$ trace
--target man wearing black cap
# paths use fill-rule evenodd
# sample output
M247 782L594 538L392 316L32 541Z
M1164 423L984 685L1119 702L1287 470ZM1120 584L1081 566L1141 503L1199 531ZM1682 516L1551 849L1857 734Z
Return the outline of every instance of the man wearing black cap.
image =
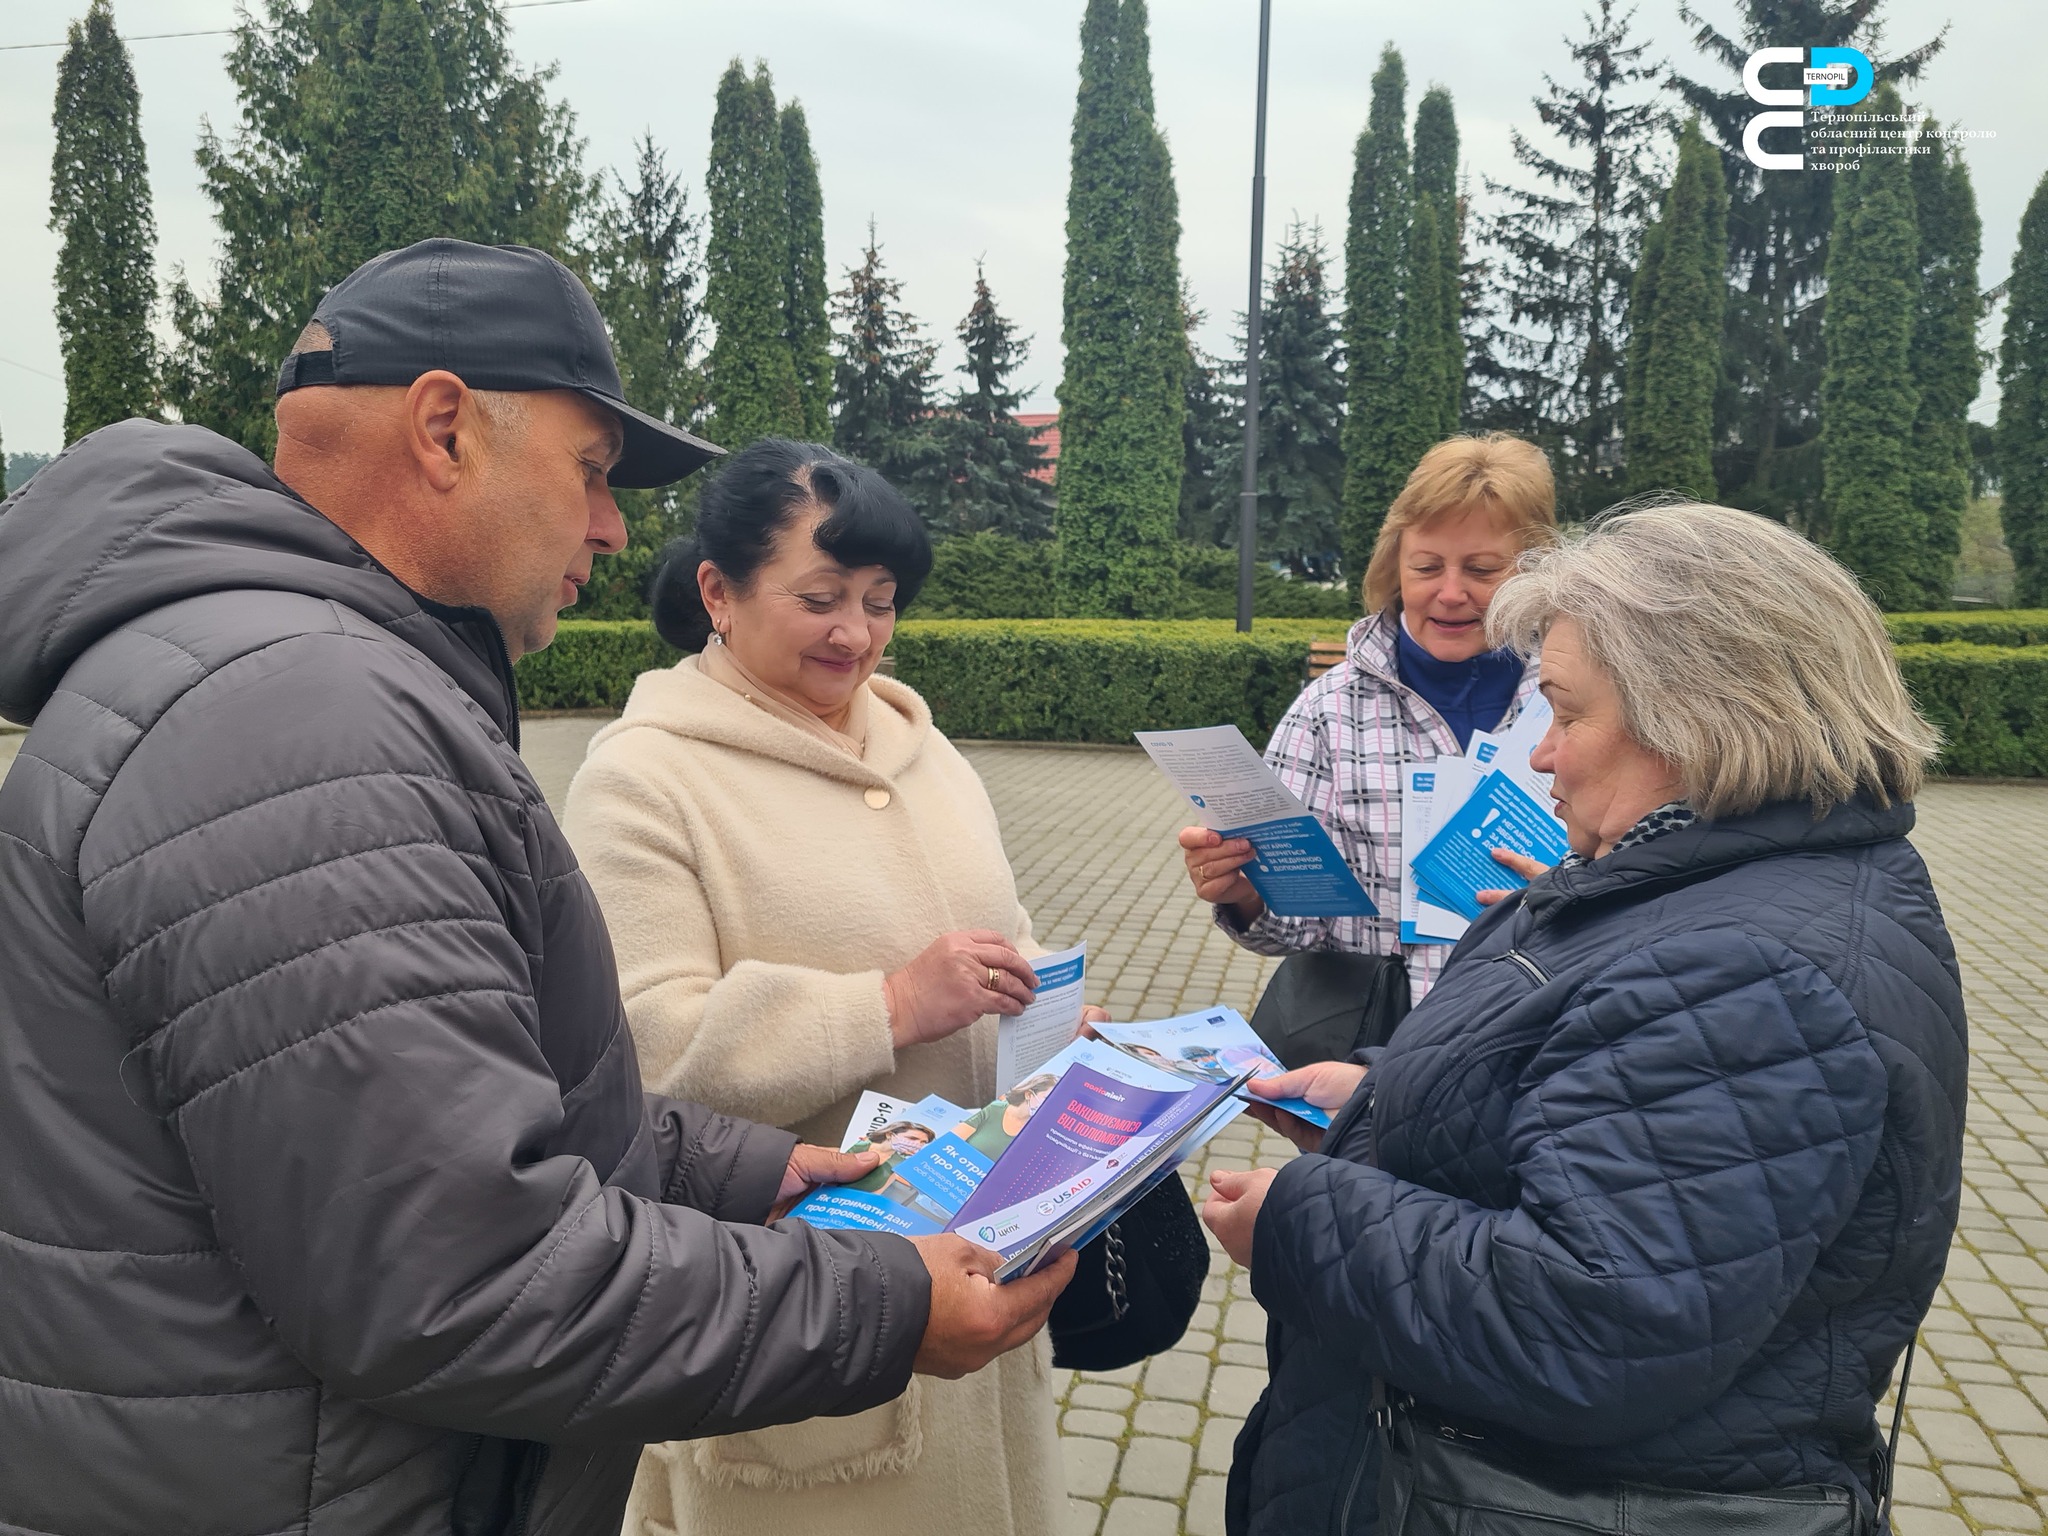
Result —
M74 446L0 513L0 713L32 725L0 803L0 1528L65 1533L615 1533L640 1445L869 1408L900 1394L912 1369L960 1375L1035 1333L1070 1267L997 1288L990 1257L955 1238L906 1240L760 1224L807 1181L865 1172L866 1163L642 1090L598 907L518 755L512 659L545 645L596 556L625 544L610 487L671 482L719 450L626 405L597 310L575 277L542 253L435 240L373 260L331 291L280 374L276 470L206 430L125 421Z

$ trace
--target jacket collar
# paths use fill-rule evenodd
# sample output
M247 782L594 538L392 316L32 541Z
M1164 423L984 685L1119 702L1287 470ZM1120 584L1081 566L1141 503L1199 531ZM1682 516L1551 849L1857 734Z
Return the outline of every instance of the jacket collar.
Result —
M694 655L669 668L643 673L634 685L622 716L592 738L592 746L629 728L654 727L685 739L704 741L798 767L862 787L887 784L918 760L933 730L929 706L911 687L879 674L870 678L869 727L865 757L859 759L768 713L729 688L700 674Z
M1744 816L1699 822L1575 867L1558 867L1535 880L1523 895L1523 907L1536 925L1553 921L1574 907L1712 875L1742 864L1785 854L1837 851L1888 841L1908 834L1916 821L1910 802L1881 808L1861 796L1816 818L1808 801L1777 801Z

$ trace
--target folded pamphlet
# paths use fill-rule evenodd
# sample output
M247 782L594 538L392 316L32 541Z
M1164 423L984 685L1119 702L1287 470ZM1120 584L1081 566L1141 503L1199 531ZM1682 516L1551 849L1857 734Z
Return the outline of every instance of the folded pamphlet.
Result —
M1203 824L1228 839L1245 838L1253 847L1254 859L1242 870L1269 910L1281 917L1376 916L1378 910L1324 827L1276 775L1233 724L1217 727L1134 733L1141 746L1196 809Z
M936 1139L860 1181L863 1186L881 1175L879 1187L825 1186L799 1200L790 1215L820 1228L886 1231L910 1236L954 1230L1001 1256L1000 1281L1028 1273L1065 1248L1082 1246L1175 1169L1181 1160L1243 1111L1236 1094L1254 1068L1220 1081L1156 1067L1107 1043L1082 1039L1069 1044L991 1103L971 1112L935 1099L907 1107L875 1094L863 1094L845 1138L848 1149L875 1136L913 1147L923 1131ZM893 1129L907 1121L917 1130Z
M1039 1069L1050 1057L1076 1037L1085 1000L1086 942L1070 949L1049 953L1031 961L1038 982L1034 999L1019 1016L1000 1018L997 1032L996 1081L1015 1084Z
M1155 1066L1221 1083L1240 1078L1247 1067L1253 1079L1281 1075L1286 1069L1241 1015L1229 1008L1219 1007L1159 1021L1136 1023L1100 1023L1093 1026L1100 1037ZM1240 1089L1237 1095L1247 1103L1267 1104L1288 1111L1318 1128L1328 1128L1330 1115L1301 1098L1267 1099Z
M1481 890L1523 887L1529 882L1492 858L1491 849L1504 847L1553 865L1568 851L1568 841L1555 815L1504 771L1491 772L1410 863L1424 891L1470 920L1484 911L1476 896Z

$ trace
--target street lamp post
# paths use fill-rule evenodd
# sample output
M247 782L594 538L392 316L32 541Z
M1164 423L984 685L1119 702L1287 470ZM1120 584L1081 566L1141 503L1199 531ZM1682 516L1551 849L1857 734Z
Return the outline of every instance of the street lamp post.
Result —
M1262 252L1268 63L1271 0L1260 0L1260 16L1254 169L1252 187L1251 232L1243 464L1239 527L1239 568L1236 631L1247 634L1252 628L1254 575L1257 540L1257 483L1259 436L1262 293Z

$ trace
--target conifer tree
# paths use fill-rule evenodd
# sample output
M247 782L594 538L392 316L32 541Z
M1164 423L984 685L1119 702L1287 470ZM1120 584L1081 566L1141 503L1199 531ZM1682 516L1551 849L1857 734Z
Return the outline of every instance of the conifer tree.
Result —
M638 140L633 182L613 174L600 210L590 264L591 287L610 334L627 398L642 410L678 424L698 426L706 408L702 367L701 222L689 209L686 191L649 133ZM696 484L694 477L670 488L615 491L630 540L624 553L598 562L575 611L582 618L646 618L643 585L664 543L688 529Z
M793 100L780 111L779 137L786 182L786 214L790 243L786 277L786 333L803 408L804 438L823 443L830 436L833 375L820 179L803 108Z
M1181 306L1178 203L1167 146L1154 121L1145 0L1088 0L1081 29L1082 53L1072 137L1063 315L1065 371L1059 391L1062 442L1058 478L1059 579L1063 614L1132 617L1155 612L1170 596L1176 570L1174 540L1180 502L1187 351Z
M714 440L733 451L768 435L801 437L807 428L801 389L790 345L788 319L789 193L772 82L764 63L749 77L735 58L718 83L706 184L710 223L705 306L716 332L707 367Z
M1456 430L1456 417L1450 412L1450 368L1442 322L1445 301L1436 202L1430 197L1417 197L1411 215L1407 263L1408 281L1397 336L1400 368L1394 406L1391 446L1395 460L1413 467L1430 447Z
M1333 576L1344 482L1342 444L1344 381L1337 367L1338 335L1325 273L1327 259L1320 227L1292 225L1280 243L1264 301L1261 328L1261 381L1259 457L1259 555L1284 561L1297 575L1323 581ZM1218 488L1228 488L1233 512L1244 472L1241 437L1217 453ZM1238 541L1237 519L1222 523L1223 542L1234 548ZM1236 419L1243 421L1243 368L1237 366Z
M944 529L944 495L932 411L934 347L922 338L920 325L901 305L901 282L886 275L873 224L861 267L847 269L847 286L835 294L832 315L840 323L836 335L834 447L888 478L935 528Z
M1969 498L1972 461L1968 411L1980 388L1981 368L1974 333L1979 311L1977 277L1982 227L1967 166L1931 119L1924 123L1919 149L1909 162L1918 246L1918 296L1911 353L1917 404L1911 447L1914 500L1925 532L1920 567L1923 606L1944 608L1949 602L1961 539L1961 520Z
M447 232L456 192L452 130L443 81L420 0L384 0L348 19L348 47L358 56L334 74L335 130L315 147L311 170L320 195L320 224L324 264L342 274L379 253Z
M1498 256L1487 286L1492 321L1472 350L1471 370L1483 395L1485 423L1522 433L1546 447L1556 472L1559 518L1583 521L1622 495L1622 422L1628 310L1639 243L1663 191L1654 156L1665 113L1647 91L1661 71L1643 60L1648 45L1629 40L1632 12L1616 13L1616 0L1597 0L1581 38L1566 41L1580 78L1564 84L1546 74L1544 92L1533 99L1539 119L1563 144L1559 154L1548 153L1511 129L1513 158L1536 179L1532 189L1486 180L1487 191L1506 202L1505 210L1483 222L1482 240Z
M1028 355L1028 341L1017 336L1014 323L1001 315L978 263L974 303L956 329L967 358L959 370L969 383L954 393L947 410L931 418L930 425L940 473L934 523L951 533L998 532L1029 539L1048 537L1052 530L1052 500L1042 475L1047 463L1031 429L1017 421L1016 408L1023 398L1009 383Z
M1730 500L1818 534L1822 517L1821 380L1832 175L1760 170L1743 150L1743 131L1760 109L1741 81L1750 54L1766 46L1856 46L1876 61L1880 80L1914 81L1943 44L1943 37L1907 50L1880 44L1882 0L1738 0L1739 29L1724 32L1690 0L1681 0L1679 15L1692 28L1695 47L1727 73L1722 86L1673 73L1667 82L1718 143L1731 199L1727 269L1732 285L1724 336L1723 385L1716 404L1717 477ZM1770 88L1798 85L1798 65L1766 65L1761 79ZM1763 136L1764 149L1782 153L1801 147L1795 130L1775 127Z
M2001 488L2001 522L2015 568L2015 605L2023 607L2048 607L2048 176L2041 178L2023 214L2008 287L2006 316L1998 363L2000 397L1995 441Z
M1441 411L1444 436L1455 432L1462 418L1465 386L1465 348L1461 325L1463 256L1458 188L1458 136L1452 99L1448 90L1440 86L1429 89L1418 102L1414 134L1413 189L1418 204L1426 198L1433 208L1441 274L1438 285L1440 339L1436 345L1445 398Z
M1822 382L1823 498L1831 547L1882 607L1892 610L1918 608L1927 599L1922 558L1927 545L1926 520L1915 503L1911 445L1918 403L1912 356L1920 270L1911 171L1902 155L1869 155L1858 170L1837 173L1827 271L1829 301L1824 336L1828 360ZM1898 93L1888 85L1879 87L1860 116L1898 117Z
M165 367L164 394L186 420L206 425L267 456L275 434L272 407L278 369L325 290L389 241L425 233L564 251L570 226L589 202L572 116L546 97L547 71L522 72L511 57L496 0L259 0L246 8L227 61L240 101L240 128L230 142L206 130L197 155L222 242L212 297L200 295L181 274L172 287L171 306L179 340ZM428 186L445 164L446 182Z
M1713 408L1718 377L1726 287L1723 270L1728 200L1717 157L1694 119L1681 132L1675 172L1657 226L1646 236L1630 313L1629 399L1627 403L1628 480L1631 491L1672 490L1711 501L1716 493L1712 459Z
M1181 541L1216 546L1226 542L1226 530L1236 528L1241 475L1227 482L1218 466L1236 444L1236 461L1241 460L1242 428L1242 398L1234 398L1224 382L1229 365L1204 350L1195 337L1208 316L1195 305L1192 291L1184 279L1182 295L1183 324L1187 334L1188 362L1184 387L1183 462L1178 530Z
M149 325L155 299L155 232L144 146L139 127L139 95L125 45L116 34L109 0L94 0L83 20L72 23L59 69L53 121L57 142L52 166L50 228L59 235L56 317L64 358L66 397L64 432L67 443L111 422L152 412L156 405L155 348Z
M1344 337L1347 393L1344 502L1340 541L1346 580L1361 578L1387 509L1414 467L1413 459L1402 460L1400 443L1406 440L1405 417L1398 394L1401 368L1399 337L1410 235L1411 171L1405 133L1405 65L1390 42L1372 78L1368 121L1356 144L1346 233Z

